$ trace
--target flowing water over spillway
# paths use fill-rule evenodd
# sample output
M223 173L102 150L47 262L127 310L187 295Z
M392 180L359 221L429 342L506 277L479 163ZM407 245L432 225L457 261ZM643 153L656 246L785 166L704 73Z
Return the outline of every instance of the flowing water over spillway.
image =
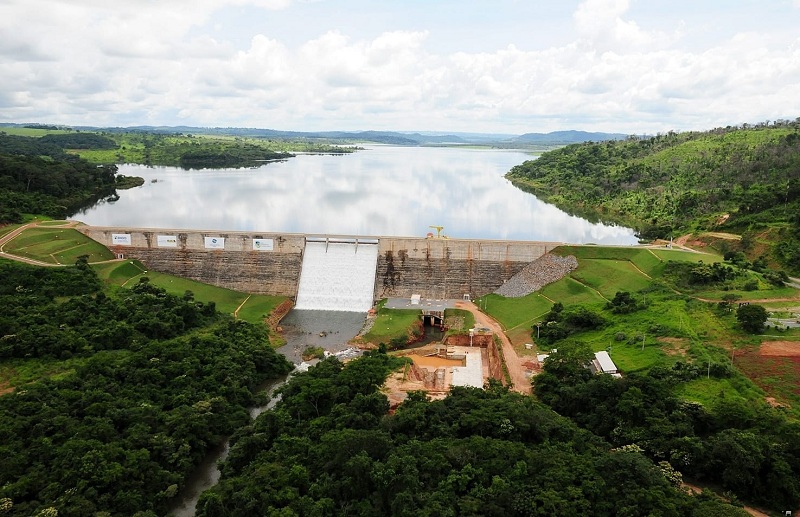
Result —
M372 307L375 277L379 247L375 244L308 241L305 247L295 310L306 310L336 311L365 313Z

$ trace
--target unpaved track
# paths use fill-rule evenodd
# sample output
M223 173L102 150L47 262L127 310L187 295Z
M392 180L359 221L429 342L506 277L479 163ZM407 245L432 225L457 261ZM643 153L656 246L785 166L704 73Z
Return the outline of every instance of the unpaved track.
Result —
M512 390L520 393L527 394L531 394L531 383L530 379L526 377L524 369L519 358L510 341L504 332L500 324L495 320L481 311L474 303L465 301L456 301L456 308L469 311L474 315L476 326L489 328L500 339L502 346L503 354L512 382Z

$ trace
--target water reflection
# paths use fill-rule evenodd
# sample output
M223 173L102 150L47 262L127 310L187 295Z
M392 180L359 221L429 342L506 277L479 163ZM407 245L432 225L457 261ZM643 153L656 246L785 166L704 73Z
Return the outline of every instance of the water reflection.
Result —
M283 162L265 164L254 169L225 169L190 171L169 167L120 166L120 173L145 177L146 183L141 187L124 191L115 203L101 203L72 217L94 225L364 235L423 236L430 231L429 225L442 225L450 237L558 241L581 243L632 244L636 242L633 231L627 228L592 223L559 210L516 188L503 177L506 172L531 156L515 151L377 146L351 155L301 155Z

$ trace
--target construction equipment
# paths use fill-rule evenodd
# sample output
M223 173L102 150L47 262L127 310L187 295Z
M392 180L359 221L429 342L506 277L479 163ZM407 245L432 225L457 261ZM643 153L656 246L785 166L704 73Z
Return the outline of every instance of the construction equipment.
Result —
M442 231L444 227L442 226L431 225L430 228L435 229L437 230L437 234L435 238L439 239L448 238L440 233ZM430 235L429 233L429 238L434 238L431 233Z

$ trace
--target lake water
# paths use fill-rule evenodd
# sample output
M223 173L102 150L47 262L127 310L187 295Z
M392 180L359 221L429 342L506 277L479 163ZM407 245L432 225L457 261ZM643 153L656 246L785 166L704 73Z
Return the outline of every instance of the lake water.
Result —
M425 236L433 225L444 226L443 234L455 238L469 238L554 241L577 243L634 244L637 240L632 229L593 223L570 215L514 187L504 176L513 166L533 157L520 151L447 148L372 146L365 150L346 155L302 155L280 162L266 163L256 168L189 170L173 167L119 166L119 173L146 178L144 186L119 192L121 198L115 202L102 202L71 217L91 225L114 226L376 236Z

